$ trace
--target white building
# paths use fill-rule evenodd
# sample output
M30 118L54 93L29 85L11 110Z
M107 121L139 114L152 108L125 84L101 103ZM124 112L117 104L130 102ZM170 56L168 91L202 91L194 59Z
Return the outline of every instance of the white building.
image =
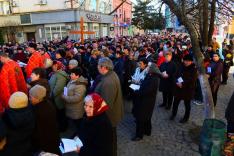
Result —
M85 22L84 25L86 31L95 31L95 35L85 36L86 38L90 37L92 38L96 37L100 37L109 35L110 26L113 22L113 16L107 15L112 9L112 0L0 0L0 26L4 33L6 41L14 40L14 33L16 42L23 42L29 40L43 41L46 40L61 39L68 35L72 38L77 39L81 37L79 35L75 35L69 34L69 30L79 30L80 28L79 22L81 17L83 17Z

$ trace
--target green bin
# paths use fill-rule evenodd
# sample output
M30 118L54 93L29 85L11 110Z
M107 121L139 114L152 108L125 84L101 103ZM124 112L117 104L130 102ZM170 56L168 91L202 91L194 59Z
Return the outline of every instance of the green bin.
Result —
M200 151L201 156L223 156L223 152L224 144L226 140L226 124L223 122L219 120L215 119L205 119L203 125L200 136L199 153Z

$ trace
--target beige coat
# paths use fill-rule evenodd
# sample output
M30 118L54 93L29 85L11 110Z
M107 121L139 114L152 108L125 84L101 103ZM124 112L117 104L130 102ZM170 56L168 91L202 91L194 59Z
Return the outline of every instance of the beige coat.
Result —
M84 111L84 98L86 94L86 87L88 83L88 80L81 76L78 80L74 81L71 80L67 85L68 92L68 96L63 96L64 101L65 99L65 104L66 116L72 119L79 119L83 117Z

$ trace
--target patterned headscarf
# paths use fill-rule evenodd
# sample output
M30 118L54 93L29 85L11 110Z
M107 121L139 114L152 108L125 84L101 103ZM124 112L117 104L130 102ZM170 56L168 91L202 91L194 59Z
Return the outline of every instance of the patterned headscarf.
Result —
M101 114L107 110L109 109L109 107L106 103L101 96L96 93L91 93L93 94L90 94L86 96L85 101L88 101L89 99L92 100L93 104L93 116L97 116Z

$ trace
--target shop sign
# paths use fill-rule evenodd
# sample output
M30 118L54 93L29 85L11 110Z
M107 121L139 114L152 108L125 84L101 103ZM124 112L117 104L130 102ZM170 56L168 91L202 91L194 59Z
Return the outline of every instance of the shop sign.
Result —
M87 13L86 16L90 21L101 21L101 16L96 14Z

